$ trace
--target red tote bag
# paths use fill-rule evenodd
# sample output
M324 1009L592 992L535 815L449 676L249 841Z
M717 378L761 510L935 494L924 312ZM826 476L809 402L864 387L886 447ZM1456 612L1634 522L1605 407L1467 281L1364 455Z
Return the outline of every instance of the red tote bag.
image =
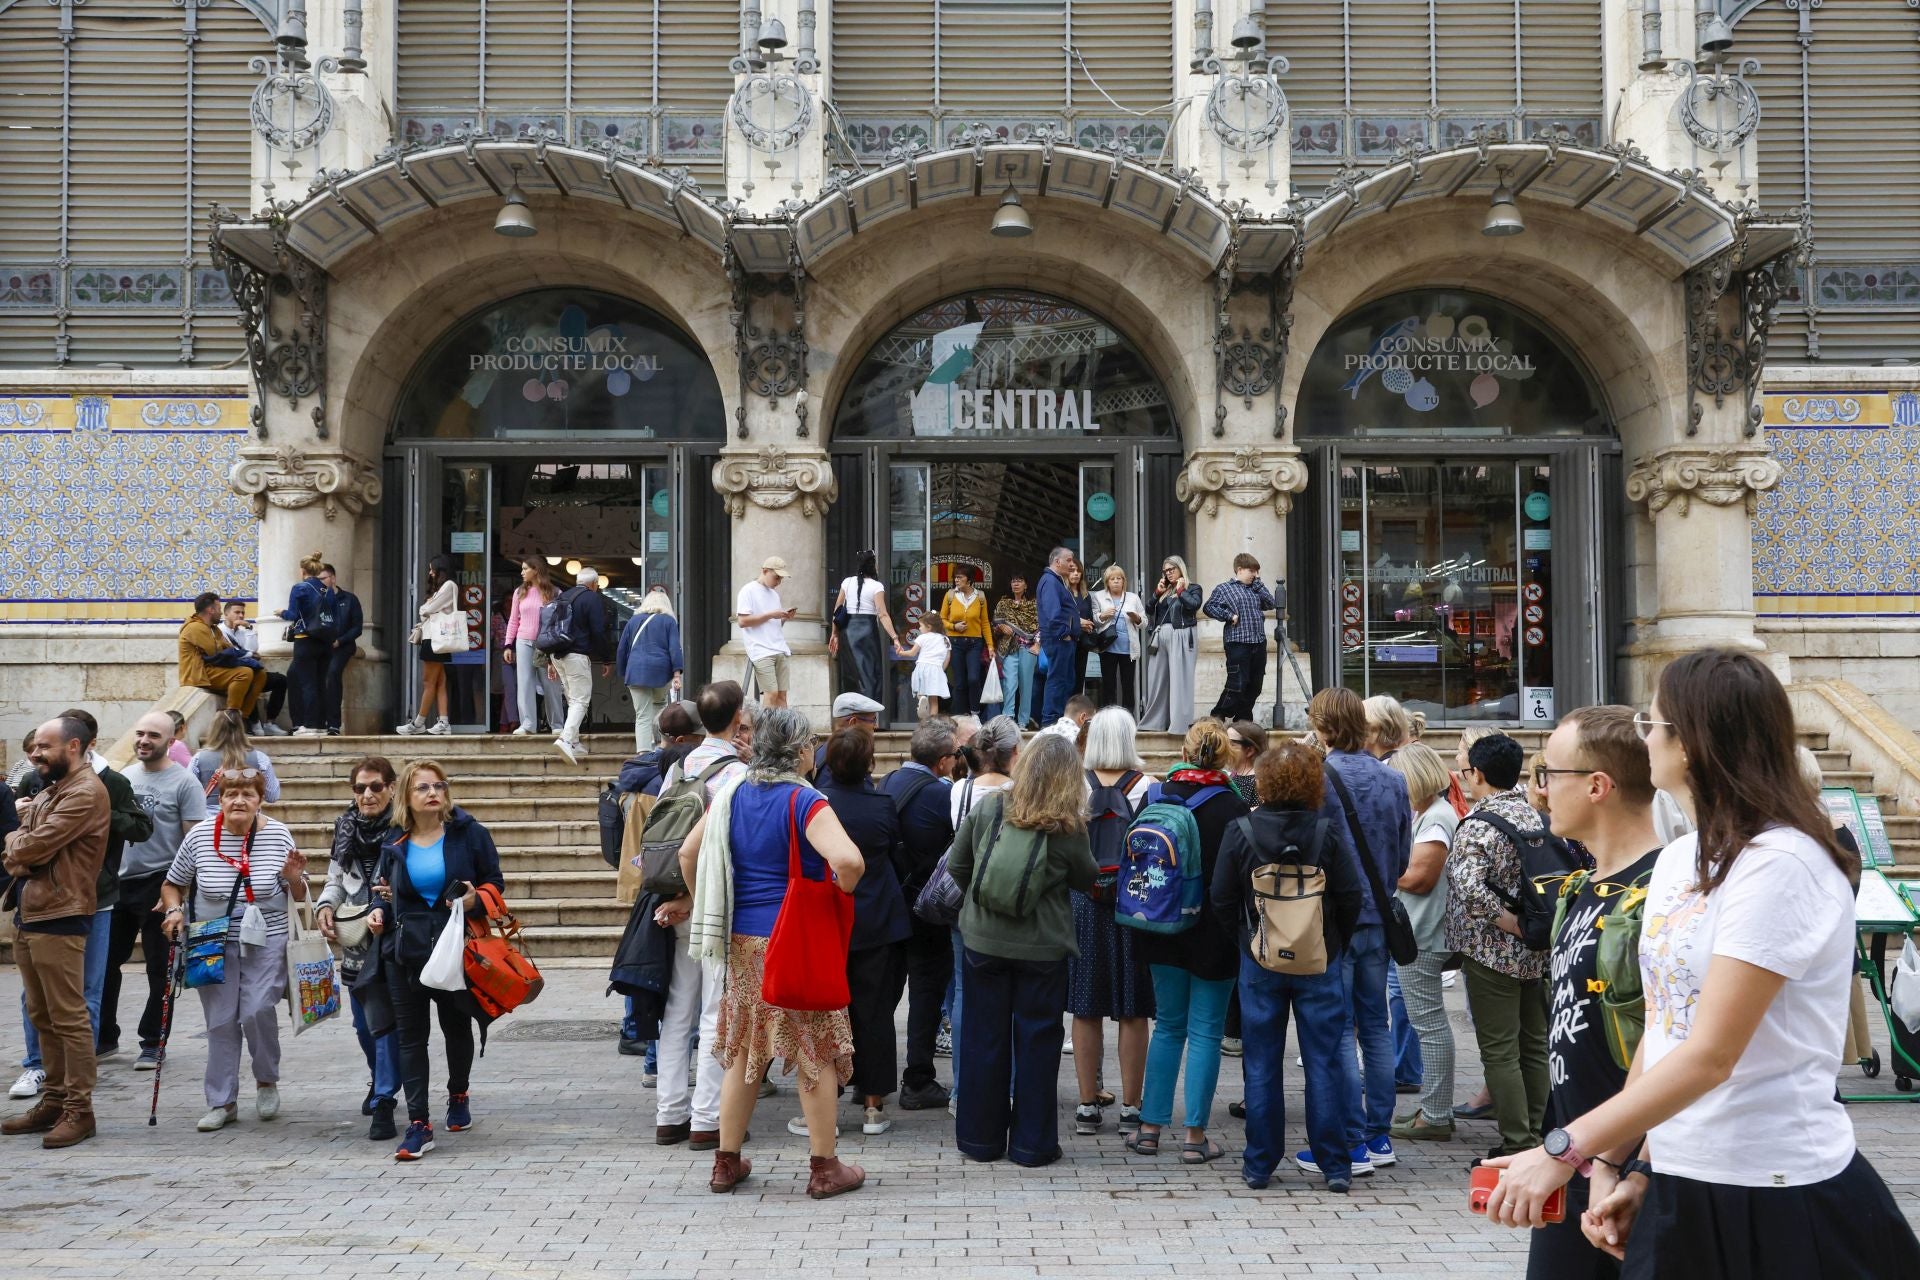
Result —
M820 880L807 879L802 870L797 809L799 788L790 797L789 844L789 883L765 955L761 997L768 1006L795 1011L835 1011L845 1009L851 1001L846 968L854 911L852 895L842 892L825 868Z

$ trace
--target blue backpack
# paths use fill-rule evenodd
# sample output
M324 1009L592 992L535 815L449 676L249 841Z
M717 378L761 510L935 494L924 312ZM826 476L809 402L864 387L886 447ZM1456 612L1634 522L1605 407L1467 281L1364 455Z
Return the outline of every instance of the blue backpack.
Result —
M1192 811L1229 789L1217 785L1204 787L1186 799L1163 798L1161 783L1154 783L1145 797L1146 805L1130 825L1115 885L1115 914L1117 923L1145 931L1170 934L1185 931L1198 919L1207 890L1204 880L1198 828Z

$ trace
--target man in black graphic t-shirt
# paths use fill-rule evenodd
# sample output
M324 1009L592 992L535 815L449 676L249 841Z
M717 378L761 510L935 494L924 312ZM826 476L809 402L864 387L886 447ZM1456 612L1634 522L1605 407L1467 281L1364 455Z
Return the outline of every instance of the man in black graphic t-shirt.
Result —
M1631 707L1596 706L1569 713L1547 741L1535 783L1548 798L1552 833L1586 845L1596 865L1576 895L1566 900L1564 918L1554 940L1546 977L1549 1006L1548 1056L1551 1083L1545 1126L1551 1132L1605 1102L1624 1087L1627 1073L1614 1059L1600 1015L1597 962L1602 918L1614 911L1636 879L1651 871L1659 851L1652 820L1653 795L1647 750L1633 726ZM1590 1180L1578 1177L1568 1183L1565 1221L1532 1232L1528 1280L1615 1280L1620 1264L1586 1241L1579 1219L1589 1202ZM1596 1163L1592 1174L1609 1190L1618 1172Z

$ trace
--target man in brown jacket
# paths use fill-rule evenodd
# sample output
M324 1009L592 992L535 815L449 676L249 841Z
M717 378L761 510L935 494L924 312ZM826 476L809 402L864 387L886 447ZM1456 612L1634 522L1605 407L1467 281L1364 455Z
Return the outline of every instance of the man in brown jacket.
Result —
M209 665L207 660L231 648L217 626L222 605L217 593L208 592L194 598L193 615L182 625L178 637L178 682L181 686L203 688L225 696L228 708L240 710L250 721L267 681L267 671L258 667Z
M112 808L104 785L87 761L86 728L79 721L61 718L38 727L29 754L47 789L19 807L20 828L5 838L4 871L13 879L6 898L16 911L15 959L22 979L28 1016L40 1036L46 1078L44 1094L30 1111L0 1123L0 1135L44 1134L43 1148L68 1147L95 1135L91 1098L96 1076L92 1025L85 997L85 945L96 906L96 884L108 843Z

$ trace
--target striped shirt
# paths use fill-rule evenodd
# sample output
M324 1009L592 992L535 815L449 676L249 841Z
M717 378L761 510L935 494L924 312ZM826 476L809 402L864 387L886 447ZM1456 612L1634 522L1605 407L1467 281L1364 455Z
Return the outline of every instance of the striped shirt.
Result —
M183 888L193 885L192 919L207 920L224 915L238 875L243 839L224 831L218 852L214 846L215 817L199 823L186 835L166 875L167 883ZM249 879L256 904L261 908L270 937L287 937L289 902L280 872L296 844L287 826L275 819L259 815L255 820L256 830L248 852ZM244 914L246 891L243 887L235 901L235 914Z
M1263 611L1276 609L1277 605L1265 584L1257 576L1251 586L1233 578L1216 586L1204 607L1206 615L1226 624L1222 642L1264 644L1266 639Z

